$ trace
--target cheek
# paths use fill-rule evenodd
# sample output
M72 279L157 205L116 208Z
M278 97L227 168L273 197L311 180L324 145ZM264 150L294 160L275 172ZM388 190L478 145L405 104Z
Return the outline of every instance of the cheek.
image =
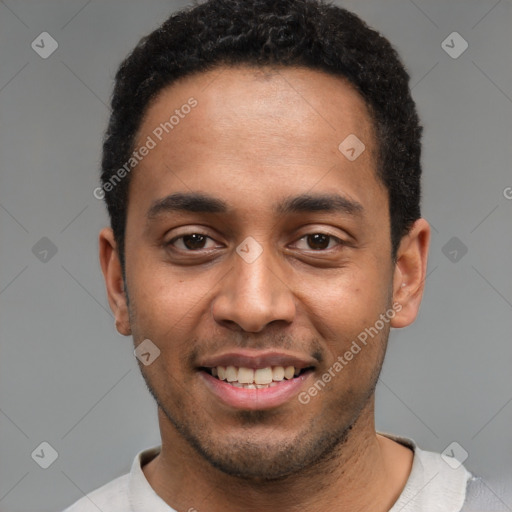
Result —
M372 325L382 312L386 310L389 300L388 286L382 282L382 276L367 270L358 270L328 281L326 285L312 293L313 299L312 304L322 318L331 325L335 333L353 332L353 329L362 328Z
M380 357L387 338L389 324L379 320L381 315L389 308L389 291L381 273L361 270L350 272L328 281L328 285L311 295L312 299L309 303L312 310L309 316L314 322L314 327L324 338L330 354L329 366L340 357L345 355L348 363L344 373L354 368L366 374L370 372Z
M130 275L131 279L128 283L135 323L134 336L137 335L137 340L147 338L155 342L160 349L167 349L171 346L176 347L176 341L180 339L180 335L186 327L187 321L187 314L193 306L194 300L198 299L189 284L182 279L176 279L170 280L168 275L146 264L138 267L138 273ZM174 341L171 345L168 340Z
M137 315L147 315L158 321L159 318L166 318L169 324L176 320L196 302L205 291L201 289L205 282L195 277L191 280L184 272L177 269L172 269L170 265L156 259L154 254L148 254L146 258L134 259L131 267L133 271L130 275L130 292L137 298Z

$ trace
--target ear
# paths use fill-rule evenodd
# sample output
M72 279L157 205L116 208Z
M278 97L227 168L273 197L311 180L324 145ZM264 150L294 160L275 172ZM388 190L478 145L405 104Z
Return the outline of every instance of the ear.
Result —
M114 312L116 328L120 334L127 336L131 334L126 293L125 294L121 265L113 232L111 228L103 228L99 235L99 258L106 286L109 304L111 309Z
M413 225L408 234L402 238L397 252L393 283L393 303L399 303L401 307L391 321L391 326L397 328L405 327L413 323L417 315L423 294L426 275L428 253L430 238L430 227L426 219L420 218Z

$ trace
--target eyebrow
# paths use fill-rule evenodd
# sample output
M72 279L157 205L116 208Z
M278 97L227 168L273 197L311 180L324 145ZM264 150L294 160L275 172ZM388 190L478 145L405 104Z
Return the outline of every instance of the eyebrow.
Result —
M199 193L175 193L153 202L147 213L147 218L151 220L163 213L174 212L189 212L212 213L227 213L229 210L227 204L223 200Z
M364 209L361 203L342 195L336 194L303 194L301 195L287 198L275 208L275 212L282 215L287 215L292 213L311 212L330 212L347 214L352 215L359 215L363 213Z
M281 215L288 215L294 213L321 212L329 212L353 215L361 215L364 209L361 203L347 197L337 194L302 194L302 195L286 198L274 207L274 213ZM177 212L210 213L228 213L232 210L225 201L202 193L183 193L179 192L153 202L147 213L148 220L152 220L164 213Z

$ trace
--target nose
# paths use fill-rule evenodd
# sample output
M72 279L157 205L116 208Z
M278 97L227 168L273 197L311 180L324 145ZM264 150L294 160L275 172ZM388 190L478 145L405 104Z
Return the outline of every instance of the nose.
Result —
M261 254L255 261L247 262L237 253L233 254L233 266L221 283L220 290L212 302L211 311L216 322L226 327L232 328L240 328L247 332L260 332L269 324L273 322L283 322L288 324L293 321L296 309L291 283L287 283L284 278L281 266L271 253L271 249L265 248Z

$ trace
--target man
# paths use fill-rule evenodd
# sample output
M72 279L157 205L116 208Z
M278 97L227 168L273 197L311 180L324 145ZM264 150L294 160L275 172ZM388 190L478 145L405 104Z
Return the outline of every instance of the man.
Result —
M118 332L133 337L142 374L157 403L162 445L138 453L130 472L78 501L68 512L222 511L446 511L472 510L483 485L461 465L454 469L437 454L420 450L412 440L374 431L374 396L390 330L410 325L417 315L425 282L430 229L420 214L420 125L408 85L409 77L389 42L348 11L311 0L212 0L175 14L139 44L117 71L110 121L104 144L101 185L94 194L106 200L112 226L100 233L100 259Z

